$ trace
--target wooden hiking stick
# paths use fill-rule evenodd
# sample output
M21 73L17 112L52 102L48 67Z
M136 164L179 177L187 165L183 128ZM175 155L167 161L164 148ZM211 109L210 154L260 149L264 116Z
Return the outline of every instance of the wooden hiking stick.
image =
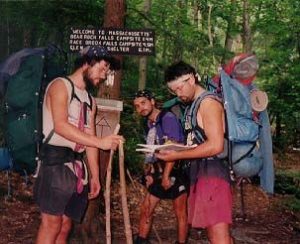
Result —
M106 182L105 195L104 193L105 199L105 203L106 221L106 244L111 244L111 232L110 213L110 193L111 181L112 163L114 152L114 150L111 150L110 153L109 162L108 162L106 178ZM121 125L117 124L113 134L117 135L119 131Z
M119 145L119 164L120 184L120 191L122 208L124 221L125 229L125 233L127 244L132 244L133 242L132 237L132 233L130 221L128 206L127 202L126 187L125 173L124 166L124 152L123 143L122 141Z

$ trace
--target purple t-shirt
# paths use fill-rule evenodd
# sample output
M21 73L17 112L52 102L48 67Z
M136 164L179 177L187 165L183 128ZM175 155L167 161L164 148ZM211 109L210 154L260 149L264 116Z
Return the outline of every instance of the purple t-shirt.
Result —
M169 140L180 143L184 143L184 136L182 127L176 115L171 112L161 112L158 116L156 122L152 123L148 121L148 125L149 131L152 127L156 126L156 133L158 141L156 140L157 144L162 144L166 141L164 140Z

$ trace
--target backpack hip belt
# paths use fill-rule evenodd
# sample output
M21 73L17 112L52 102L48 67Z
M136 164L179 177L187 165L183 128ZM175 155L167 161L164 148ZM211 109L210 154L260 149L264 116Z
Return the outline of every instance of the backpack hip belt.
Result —
M49 166L63 164L69 162L73 162L77 160L82 161L83 159L83 153L79 153L74 151L70 148L66 147L56 146L48 144L43 144L42 147L40 154L40 158L45 165Z

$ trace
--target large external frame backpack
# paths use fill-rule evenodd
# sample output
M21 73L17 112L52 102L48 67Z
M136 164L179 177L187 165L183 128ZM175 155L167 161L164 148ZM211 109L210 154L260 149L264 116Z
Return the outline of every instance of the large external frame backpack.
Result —
M0 66L0 73L1 93L4 94L4 110L5 140L13 159L13 165L14 169L21 172L25 170L28 173L33 173L36 167L37 154L43 137L42 132L42 106L45 90L50 81L56 77L65 75L67 71L67 56L65 52L56 46L51 45L44 48L27 48L13 54L4 61Z
M226 128L224 152L217 157L224 159L227 164L232 176L239 177L250 177L259 175L261 187L267 192L273 194L274 192L274 170L272 150L272 143L270 125L268 115L266 109L260 112L253 111L251 104L250 93L257 89L252 82L255 77L253 74L249 76L242 82L234 78L234 67L240 63L229 62L228 66L221 70L219 75L213 79L207 79L207 87L208 91L201 97L194 101L192 110L197 111L203 99L207 96L215 96L219 101L223 103L226 119ZM164 103L164 107L170 110L175 106L180 110L180 114L182 117L183 105L178 106L179 101L177 97ZM191 121L195 132L197 124L196 112L192 116ZM251 64L252 60L247 58L252 57L244 55L239 61L246 60ZM202 135L196 132L195 136L198 141L203 141ZM247 68L248 63L244 62L242 68ZM233 60L237 60L236 56Z

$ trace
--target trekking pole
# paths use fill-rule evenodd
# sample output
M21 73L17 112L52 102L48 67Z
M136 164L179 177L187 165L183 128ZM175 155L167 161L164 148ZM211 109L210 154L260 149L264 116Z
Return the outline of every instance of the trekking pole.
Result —
M106 179L105 198L106 225L106 244L111 244L111 232L110 213L110 193L111 181L112 163L114 152L114 150L110 150L110 155L108 164L107 169ZM121 125L117 124L113 134L117 135L119 131Z
M132 236L132 231L130 221L128 206L127 202L126 185L125 175L124 164L124 150L123 143L122 141L119 145L119 164L120 184L120 191L122 208L124 221L125 231L125 233L127 244L131 244L133 243Z

